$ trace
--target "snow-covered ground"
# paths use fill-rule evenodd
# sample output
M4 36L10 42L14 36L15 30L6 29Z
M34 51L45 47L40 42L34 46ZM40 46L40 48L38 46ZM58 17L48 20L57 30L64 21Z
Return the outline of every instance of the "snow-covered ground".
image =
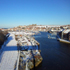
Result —
M17 40L16 42L14 34L10 34L10 36L9 36L7 41L6 44L6 45L3 50L1 54L0 55L0 70L14 70L14 66L16 62L18 56L17 45Z
M12 31L14 32L10 32L8 33L12 33L16 35L21 35L19 34L24 35L33 35L35 33L29 32L22 32L24 31L20 32L19 31L17 32Z

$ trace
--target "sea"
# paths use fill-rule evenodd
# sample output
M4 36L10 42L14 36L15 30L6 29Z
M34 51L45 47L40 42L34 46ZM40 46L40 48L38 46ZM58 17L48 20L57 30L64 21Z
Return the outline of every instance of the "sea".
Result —
M41 55L43 59L42 63L37 67L36 66L35 70L70 70L70 44L60 43L62 42L57 41L56 35L55 34L51 34L47 32L41 32L38 34L33 36L34 38L35 36L35 38L40 44Z

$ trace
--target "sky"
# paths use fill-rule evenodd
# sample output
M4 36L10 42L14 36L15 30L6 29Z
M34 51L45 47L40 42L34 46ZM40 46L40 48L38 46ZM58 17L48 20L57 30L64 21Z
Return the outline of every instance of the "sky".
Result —
M33 24L42 25L65 25L70 24L70 0L0 0L0 28L6 28L15 27L21 25L29 25Z

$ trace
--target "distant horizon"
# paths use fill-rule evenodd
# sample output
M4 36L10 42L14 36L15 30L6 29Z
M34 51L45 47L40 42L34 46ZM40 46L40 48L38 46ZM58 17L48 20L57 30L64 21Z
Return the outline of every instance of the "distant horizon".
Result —
M21 25L29 25L33 24L44 25L65 25L70 24L70 0L0 0L0 28L10 28L15 27Z
M45 26L65 26L63 25L42 25ZM7 29L10 28L15 28L13 27L0 27L1 28ZM14 27L23 26L29 26L27 25L19 25L17 26ZM70 24L66 24L66 25L70 25ZM31 23L30 25L32 25Z

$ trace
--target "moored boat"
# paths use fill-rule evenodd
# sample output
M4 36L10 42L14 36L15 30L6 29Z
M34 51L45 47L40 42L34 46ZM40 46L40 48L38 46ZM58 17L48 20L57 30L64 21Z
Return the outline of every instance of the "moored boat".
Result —
M59 41L65 43L70 44L70 41L62 39L59 39Z
M61 42L65 43L70 44L70 29L66 30L64 30L58 33L57 36L57 40L59 40Z

